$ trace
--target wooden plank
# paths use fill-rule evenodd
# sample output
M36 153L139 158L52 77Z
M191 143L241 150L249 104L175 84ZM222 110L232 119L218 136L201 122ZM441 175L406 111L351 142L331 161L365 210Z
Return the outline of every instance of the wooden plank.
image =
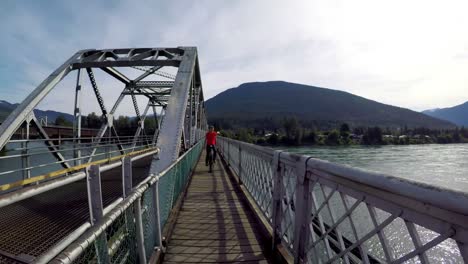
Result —
M172 234L172 239L176 239L183 240L181 239L190 240L194 240L192 239L201 240L209 239L212 240L228 240L249 239L256 239L260 237L260 236L254 233L249 233L243 232L241 233L221 233L217 234L209 233L189 233L191 234L176 233Z
M213 224L211 225L221 224L225 225L226 224L231 224L250 223L255 223L257 222L253 219L247 219L243 218L237 219L226 219L222 221L218 219L193 219L188 218L184 219L177 219L176 225L177 224Z
M176 228L179 229L195 230L212 229L221 230L221 228L220 227L216 225L203 223L199 224L194 224L180 223L176 225ZM248 223L250 222L245 223L239 222L241 223L222 223L222 229L230 229L239 227L242 228L249 228L253 229L257 228L258 225L255 223Z
M210 213L204 212L204 215L198 212L194 213L190 212L189 213L182 211L181 211L179 216L178 219L182 219L186 218L193 219L198 219L202 221L203 223L203 220L211 219L215 219L219 222L223 222L226 220L235 219L248 219L251 217L244 213L240 214L230 214L214 213Z
M234 263L251 264L266 264L271 263L266 260L261 260L257 261L241 261L225 262L222 263ZM188 261L180 262L169 261L167 262L165 261L164 263L172 264L179 263L204 263L202 262L192 262ZM214 262L217 263L219 262Z
M170 242L169 246L186 246L207 247L225 247L240 246L257 245L261 245L261 244L258 239L247 238L243 238L245 239L231 240L202 240L172 239Z
M165 255L165 261L170 262L179 262L188 263L192 262L201 263L217 263L236 262L255 261L259 261L266 260L262 253L248 252L246 253L239 253L217 254L205 254L207 255L199 254L194 255L178 254L169 254Z
M236 227L225 229L220 229L216 228L210 229L197 229L199 230L187 229L177 228L177 230L175 230L173 234L188 236L193 235L195 239L196 234L197 235L209 235L216 236L217 233L220 236L224 236L234 234L234 235L239 234L257 234L257 232L250 228L243 228L241 225L240 227Z
M232 245L234 246L218 247L208 247L186 246L175 246L167 248L167 254L221 254L234 253L245 252L243 253L250 252L257 252L259 253L263 251L262 247L259 245Z
M217 203L201 203L189 202L185 202L182 207L185 208L195 208L193 207L200 208L214 208L218 207L222 208L231 207L239 207L245 210L247 207L242 203L235 201L231 201L233 202Z
M214 214L212 213L229 215L236 214L245 214L243 215L249 214L245 212L243 208L239 207L223 207L225 208L218 207L210 208L188 207L186 208L182 208L181 211L182 212L189 214L195 213L199 213L201 211L206 214Z

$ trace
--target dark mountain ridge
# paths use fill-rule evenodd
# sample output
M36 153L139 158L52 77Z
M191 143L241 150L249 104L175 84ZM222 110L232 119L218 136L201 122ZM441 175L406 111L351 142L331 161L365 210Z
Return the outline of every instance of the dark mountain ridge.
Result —
M43 110L35 109L34 112L37 118L47 117L49 123L54 123L57 117L59 116L63 116L68 121L73 122L74 117L70 114L49 110ZM13 104L3 100L0 100L0 123L2 123L8 116L19 104L17 103Z
M234 126L258 128L269 122L281 122L282 118L296 116L304 126L328 127L343 123L348 123L354 126L377 126L394 128L413 127L442 128L452 128L455 124L407 109L384 104L342 91L281 81L272 81L268 82L261 82L245 83L235 88L229 89L206 101L209 122L228 122Z
M456 124L460 126L468 126L468 102L465 102L465 103L451 107L445 108L439 108L427 110L423 111L424 114L437 118L449 121Z

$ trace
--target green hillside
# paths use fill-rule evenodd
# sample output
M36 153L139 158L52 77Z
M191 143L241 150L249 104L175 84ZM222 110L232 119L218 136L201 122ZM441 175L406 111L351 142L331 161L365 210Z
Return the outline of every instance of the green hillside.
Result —
M409 127L448 128L455 127L452 123L435 118L407 109L384 104L345 92L341 91L311 86L280 81L245 83L236 88L229 89L208 100L206 104L209 121L220 123L228 127L274 128L279 126L285 117L297 117L305 127L331 128L343 123L347 123L353 126L377 126L395 128Z

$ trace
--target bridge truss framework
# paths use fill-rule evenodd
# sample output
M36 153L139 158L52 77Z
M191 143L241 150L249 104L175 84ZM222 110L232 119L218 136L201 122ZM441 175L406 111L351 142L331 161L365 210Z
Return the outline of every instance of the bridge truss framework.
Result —
M66 76L72 72L77 74L75 91L73 132L75 143L80 143L82 126L81 121L82 86L83 78L86 73L101 111L102 125L93 141L98 144L107 134L116 138L118 148L122 155L126 153L113 123L114 115L125 97L130 96L133 102L134 109L139 125L132 142L133 149L144 129L144 122L151 109L158 128L152 137L152 144L159 148L160 155L152 163L150 173L156 174L166 168L179 157L180 153L186 150L200 138L201 131L206 128L206 120L204 106L204 100L196 47L178 47L176 48L144 48L122 49L80 50L58 68L39 85L9 116L0 127L0 150L4 147L19 128L25 125L26 129L26 139L29 139L29 126L34 126L41 135L50 151L64 168L68 168L72 166L60 153L34 114L33 110L54 88ZM123 88L110 111L104 104L105 98L101 95L99 86L95 78L94 71L97 67L123 84ZM141 75L133 80L118 70L118 67L131 67L142 71ZM136 97L141 96L148 98L148 103L144 109L139 109ZM144 81L152 74L164 77L168 81ZM178 72L174 75L160 70L167 66L176 67ZM81 150L74 150L74 160L81 162ZM94 148L88 160L89 163L98 148Z

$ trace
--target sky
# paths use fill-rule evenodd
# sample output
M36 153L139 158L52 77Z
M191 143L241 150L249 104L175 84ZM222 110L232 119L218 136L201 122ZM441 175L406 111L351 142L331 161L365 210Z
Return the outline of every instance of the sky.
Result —
M246 82L280 80L342 90L384 103L412 109L418 111L439 107L449 107L468 101L468 15L468 1L366 0L341 1L329 0L318 1L308 0L277 1L273 0L250 0L226 1L204 0L190 1L184 0L162 1L155 0L85 1L51 1L1 0L0 5L0 100L20 102L55 69L78 50L92 48L158 47L197 46L205 97L210 98L223 91ZM72 112L75 77L69 76L42 102L39 108ZM117 96L115 80L101 81L101 88L109 106L112 98ZM97 110L97 104L89 103L88 112ZM128 101L123 109L131 109Z

